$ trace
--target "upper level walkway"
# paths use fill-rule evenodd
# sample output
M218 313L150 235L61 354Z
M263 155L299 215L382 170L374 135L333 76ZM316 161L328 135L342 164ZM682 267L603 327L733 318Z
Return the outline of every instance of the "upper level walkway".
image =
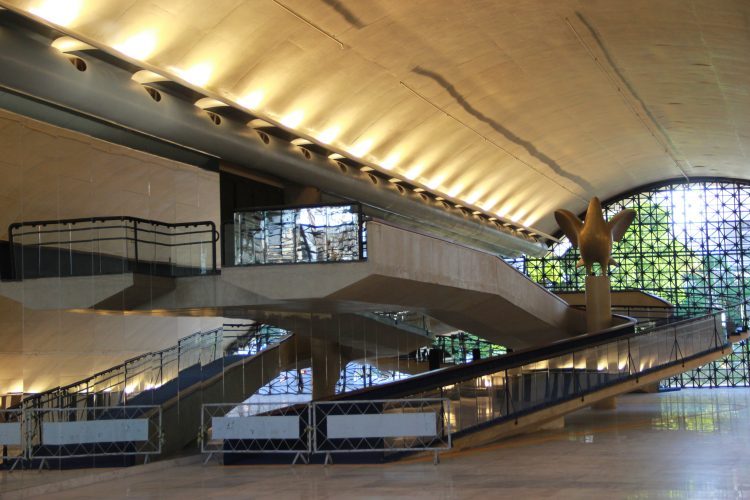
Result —
M340 314L396 310L417 311L452 326L514 349L545 344L585 332L585 314L531 281L497 256L427 235L405 230L380 221L368 221L366 259L342 262L300 263L224 267L221 272L190 276L160 276L131 272L81 277L45 278L0 283L0 294L33 309L99 309L249 318L272 324L281 323L292 313Z

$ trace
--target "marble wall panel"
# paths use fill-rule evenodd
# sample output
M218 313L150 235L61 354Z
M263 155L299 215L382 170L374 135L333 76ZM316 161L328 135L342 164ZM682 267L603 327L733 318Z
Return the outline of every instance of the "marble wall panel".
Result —
M112 144L81 134L0 110L0 240L8 240L8 224L19 221L125 215L171 223L204 220L220 221L219 174ZM34 310L23 307L23 303L0 297L0 395L15 392L36 392L82 379L140 354L173 346L181 337L222 324L220 318L182 318L132 315L120 313L97 314L55 310ZM132 252L131 246L117 242L95 244L97 251L125 256ZM73 246L77 251L93 251L94 243L78 243ZM200 261L200 252L190 252L191 260ZM49 286L63 294L63 288L51 282ZM162 257L166 260L174 257L169 249ZM26 292L34 293L31 286Z

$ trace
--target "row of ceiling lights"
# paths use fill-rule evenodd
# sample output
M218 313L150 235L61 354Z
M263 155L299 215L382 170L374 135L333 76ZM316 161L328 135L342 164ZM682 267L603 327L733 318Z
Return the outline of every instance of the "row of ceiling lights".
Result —
M321 155L335 161L343 173L352 171L364 173L375 184L394 185L400 193L404 194L410 191L418 195L424 202L435 202L445 209L458 210L460 214L474 217L479 220L492 224L500 230L537 242L555 242L556 238L505 218L490 214L478 207L469 205L435 192L426 187L388 172L388 165L369 164L360 160L366 151L354 151L350 154L334 151L328 144L325 135L335 135L335 131L324 132L320 140L303 137L293 129L301 122L302 117L293 113L277 122L268 118L257 118L257 114L247 112L248 108L256 108L263 96L251 94L236 103L203 95L194 102L196 106L204 110L215 124L219 125L227 110L231 110L253 117L246 124L256 130L263 142L268 143L268 135L283 139L300 148L306 158L311 159L313 154ZM133 74L133 80L141 84L156 102L162 99L158 88L179 85L183 91L195 92L192 88L153 70L141 69ZM65 55L81 72L86 70L85 60L78 55L81 52L103 50L92 45L67 35L54 39L51 45ZM190 83L189 75L177 75ZM392 159L386 159L385 163L392 163Z

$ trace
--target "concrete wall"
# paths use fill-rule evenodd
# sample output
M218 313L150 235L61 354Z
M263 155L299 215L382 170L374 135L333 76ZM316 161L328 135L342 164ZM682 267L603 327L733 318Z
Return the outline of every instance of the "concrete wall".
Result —
M122 313L96 314L89 312L75 312L55 310L31 310L12 300L0 298L0 394L27 392L40 392L56 386L72 383L146 352L157 350L175 345L179 339L200 330L206 330L222 324L222 318L187 318L145 316Z
M167 222L213 220L219 227L220 217L219 192L219 174L154 156L30 119L0 109L0 224L0 239L8 239L7 231L9 223L24 220L38 220L115 215L127 215Z
M0 109L0 240L8 240L8 224L15 221L125 215L168 222L204 220L220 221L219 174L109 143L8 112ZM142 353L173 346L179 338L221 323L221 319L134 316L121 313L109 314L76 313L57 310L31 310L23 306L33 300L31 280L20 283L24 291L18 301L0 298L0 395L12 392L37 392L76 381Z

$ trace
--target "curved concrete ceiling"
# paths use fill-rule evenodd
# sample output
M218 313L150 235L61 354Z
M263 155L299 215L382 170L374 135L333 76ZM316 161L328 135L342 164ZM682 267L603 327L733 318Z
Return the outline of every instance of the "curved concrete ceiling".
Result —
M714 175L750 179L750 3L743 1L571 1L516 0L512 2L443 0L346 2L339 0L11 0L1 2L64 27L69 31L241 105L292 130L455 199L546 232L556 229L551 212L561 206L579 214L591 196L609 197L647 183L669 178Z

